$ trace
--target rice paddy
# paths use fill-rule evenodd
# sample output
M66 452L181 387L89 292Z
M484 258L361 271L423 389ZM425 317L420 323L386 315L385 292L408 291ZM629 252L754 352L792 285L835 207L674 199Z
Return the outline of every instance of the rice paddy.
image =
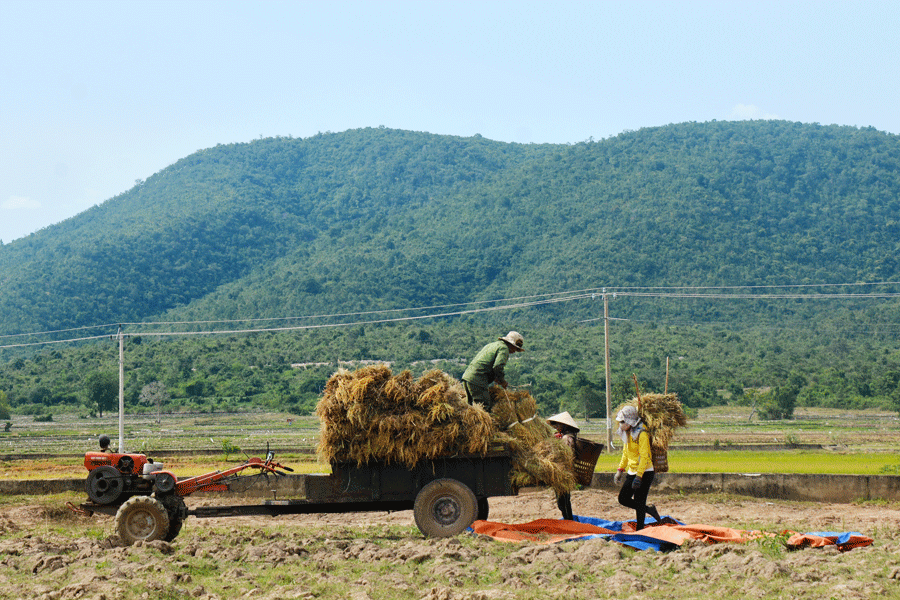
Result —
M678 473L729 472L762 473L808 473L888 475L900 474L900 421L894 412L868 410L862 411L799 407L793 420L763 421L751 417L749 407L717 406L698 410L672 437L669 448L669 471ZM328 472L329 468L315 453L320 440L321 423L316 416L301 417L284 413L258 411L245 413L162 414L158 423L155 415L125 414L124 439L126 451L141 451L172 466L178 474L196 475L236 464L248 456L264 456L267 448L274 450L281 462L293 466L298 473ZM83 478L83 454L96 449L98 434L108 434L117 448L118 417L114 414L95 419L61 414L49 422L35 422L32 416L14 415L9 431L0 431L0 479ZM582 437L607 444L606 419L585 420L576 414ZM597 462L597 472L614 470L620 456L621 443L614 437L615 451L605 450ZM527 406L517 403L522 422L537 413L533 397ZM543 414L528 422L543 426Z

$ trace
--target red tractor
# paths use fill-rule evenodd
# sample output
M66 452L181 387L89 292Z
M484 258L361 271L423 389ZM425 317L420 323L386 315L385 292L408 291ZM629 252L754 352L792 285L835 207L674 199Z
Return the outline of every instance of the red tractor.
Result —
M273 461L273 453L269 452L266 459L250 458L245 462L230 469L179 480L173 472L164 469L164 465L143 454L104 452L87 452L84 459L84 466L89 472L84 486L90 502L80 505L80 512L89 515L95 512L115 516L116 529L121 538L129 544L139 540L173 540L181 530L184 519L190 514L183 498L195 492L227 491L238 478L237 474L247 469L257 469L260 473L282 475L291 469Z

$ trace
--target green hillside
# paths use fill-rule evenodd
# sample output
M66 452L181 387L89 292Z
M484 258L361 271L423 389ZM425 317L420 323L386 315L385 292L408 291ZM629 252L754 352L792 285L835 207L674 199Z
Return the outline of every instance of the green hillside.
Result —
M206 149L181 160L119 196L76 217L0 248L0 332L14 333L154 318L172 309L192 305L182 314L262 317L425 305L609 286L706 286L891 281L897 279L900 231L900 138L873 130L767 121L692 123L629 132L607 140L571 145L522 145L383 129L366 129L302 139L276 138Z
M787 385L790 370L801 369L808 400L873 398L872 402L892 402L890 376L897 363L896 325L900 316L894 297L816 301L795 298L758 300L643 297L636 293L662 287L786 286L900 281L900 138L876 130L770 121L684 123L627 132L610 139L567 145L524 145L379 128L322 134L307 139L273 138L204 149L153 175L126 192L71 219L0 248L0 335L149 321L196 321L338 314L456 304L605 288L616 292L615 317L629 320L628 338L621 339L618 381L625 381L633 368L658 379L666 356L697 339L704 341L683 381L706 403L723 399L716 390ZM517 368L555 398L599 385L597 345L603 332L595 320L603 311L599 301L587 299L444 323L443 328L466 342L438 345L442 329L363 329L362 334L379 342L362 346L347 330L335 331L327 343L306 337L310 349L326 344L331 354L353 358L408 361L444 358L463 361L478 343L511 323L535 340L564 341L571 349L591 339L591 354L560 349L552 357L530 356ZM297 398L289 364L317 360L300 346L286 351L245 339L280 356L279 360L242 358L211 368L206 383L185 392L198 370L165 375L184 398L249 398L268 392L275 403ZM41 382L41 368L26 377L32 357L7 349L0 361L24 361L0 385L17 404L47 396L72 400L80 382ZM271 377L247 392L218 387L234 361L247 368L275 364L292 382L275 394ZM185 354L195 370L200 342L182 341L161 356ZM816 392L830 367L843 372L826 392ZM663 344L661 327L674 327L683 338ZM58 348L60 367L84 350ZM155 380L148 369L131 384L134 397L141 381ZM897 285L860 290L893 295ZM235 348L219 340L218 354L231 356ZM719 335L733 342L714 350ZM4 337L10 343L33 338ZM311 377L310 390L323 378Z

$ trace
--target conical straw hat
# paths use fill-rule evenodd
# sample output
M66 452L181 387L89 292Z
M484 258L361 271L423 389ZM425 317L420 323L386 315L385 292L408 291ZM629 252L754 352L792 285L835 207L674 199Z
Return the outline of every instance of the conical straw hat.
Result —
M566 411L567 412L560 413L551 417L547 418L547 423L560 423L568 426L575 429L575 430L580 431L580 429L570 414Z

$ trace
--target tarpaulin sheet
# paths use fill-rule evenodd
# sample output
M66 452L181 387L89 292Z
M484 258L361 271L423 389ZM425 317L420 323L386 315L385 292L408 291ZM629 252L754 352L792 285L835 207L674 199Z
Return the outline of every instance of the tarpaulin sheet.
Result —
M470 529L474 532L504 541L529 541L541 543L554 543L570 540L581 540L601 537L639 550L650 549L660 551L672 550L688 540L697 540L708 543L721 543L726 542L741 543L762 537L776 537L774 533L741 530L725 527L697 524L685 524L665 515L658 523L649 515L647 526L639 531L635 531L635 521L614 521L591 517L575 516L573 521L549 519L541 519L522 524L507 524L488 521L475 521ZM819 532L807 533L781 532L788 537L785 543L790 548L836 546L843 551L873 543L873 539L854 532L839 533L833 532Z

